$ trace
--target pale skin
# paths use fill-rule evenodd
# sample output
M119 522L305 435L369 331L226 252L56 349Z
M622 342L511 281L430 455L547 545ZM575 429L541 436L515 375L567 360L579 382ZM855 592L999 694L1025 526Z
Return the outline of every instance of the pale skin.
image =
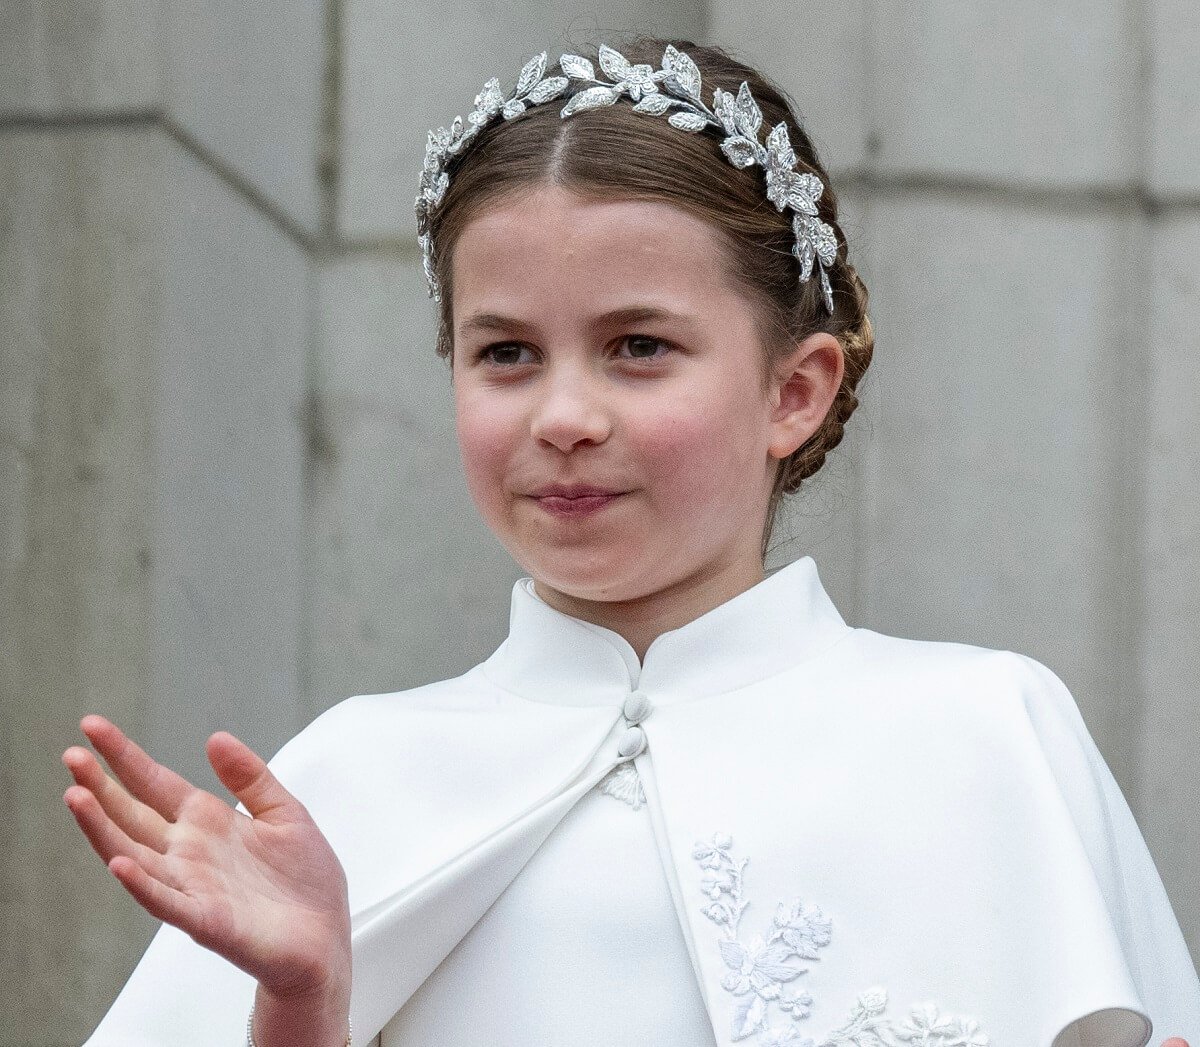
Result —
M702 221L664 202L587 200L545 185L517 199L492 205L465 228L454 251L454 386L457 431L468 486L484 520L534 582L541 599L568 614L614 629L643 657L656 636L693 620L762 580L761 540L775 469L818 428L833 400L845 369L840 344L828 334L813 334L766 361L749 302L721 271L714 234ZM260 1047L339 1047L344 1044L351 978L349 916L343 867L303 806L279 783L261 758L226 731L210 736L206 753L218 777L250 813L249 817L159 765L104 717L88 715L80 726L112 774L83 746L68 747L62 759L76 780L63 797L95 851L137 902L257 979L255 1037ZM536 493L547 484L586 485L611 492L593 512L564 513L564 497ZM1162 1047L1189 1047L1185 1040L1171 1037Z

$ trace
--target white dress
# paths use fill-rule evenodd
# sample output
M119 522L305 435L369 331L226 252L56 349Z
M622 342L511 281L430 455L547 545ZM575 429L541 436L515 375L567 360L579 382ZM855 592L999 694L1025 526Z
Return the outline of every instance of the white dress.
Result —
M355 1043L392 1047L489 1045L754 1047L1135 1047L1176 1034L1200 1045L1200 983L1143 837L1066 688L1047 667L1014 652L896 638L845 625L807 556L650 646L643 663L620 635L559 613L538 599L528 578L514 586L509 636L495 654L462 677L396 694L355 696L325 713L282 748L270 764L324 830L347 871L353 926ZM238 1045L255 988L251 978L164 926L86 1047Z

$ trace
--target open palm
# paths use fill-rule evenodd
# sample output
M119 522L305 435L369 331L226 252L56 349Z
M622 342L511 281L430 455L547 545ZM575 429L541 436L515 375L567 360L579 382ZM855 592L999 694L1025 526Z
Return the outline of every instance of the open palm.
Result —
M231 734L221 731L208 738L207 755L218 777L248 810L250 817L154 761L111 722L90 714L79 725L117 778L109 776L89 750L79 745L67 749L61 757L76 781L63 798L94 849L135 900L152 915L183 930L199 944L223 956L280 998L317 991L330 976L332 965L349 962L349 916L344 873L338 859L302 804L284 789L261 758Z

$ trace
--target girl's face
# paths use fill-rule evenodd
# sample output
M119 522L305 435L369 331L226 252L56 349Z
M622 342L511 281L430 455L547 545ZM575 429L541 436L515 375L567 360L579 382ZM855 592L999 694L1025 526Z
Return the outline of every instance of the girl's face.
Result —
M714 236L704 222L663 201L591 202L558 187L542 187L486 211L463 229L453 254L454 380L457 429L468 487L486 523L551 604L632 601L729 579L730 596L762 578L761 539L775 467L819 425L841 378L841 354L830 335L813 336L824 347L814 364L809 338L764 385L764 355L749 302L722 277ZM825 375L815 384L802 378L809 373Z

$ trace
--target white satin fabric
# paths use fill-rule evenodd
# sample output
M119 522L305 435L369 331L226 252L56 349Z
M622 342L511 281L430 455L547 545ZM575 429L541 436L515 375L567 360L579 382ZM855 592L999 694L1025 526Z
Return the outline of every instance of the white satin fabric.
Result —
M706 1047L835 1047L884 1043L932 1047L1135 1047L1176 1034L1200 1046L1200 983L1145 842L1069 691L1045 665L1013 652L897 638L847 626L824 591L812 558L804 557L693 622L656 639L643 661L617 633L561 614L538 599L528 578L514 586L509 636L492 657L463 676L405 692L356 696L327 711L281 749L270 766L310 810L347 869L353 922L355 1043L378 1039L383 1047L506 1045ZM194 1047L242 1043L254 982L171 927L163 927L86 1047ZM639 810L595 788L620 762L624 702L636 691L649 698L645 750L633 758L647 801Z

